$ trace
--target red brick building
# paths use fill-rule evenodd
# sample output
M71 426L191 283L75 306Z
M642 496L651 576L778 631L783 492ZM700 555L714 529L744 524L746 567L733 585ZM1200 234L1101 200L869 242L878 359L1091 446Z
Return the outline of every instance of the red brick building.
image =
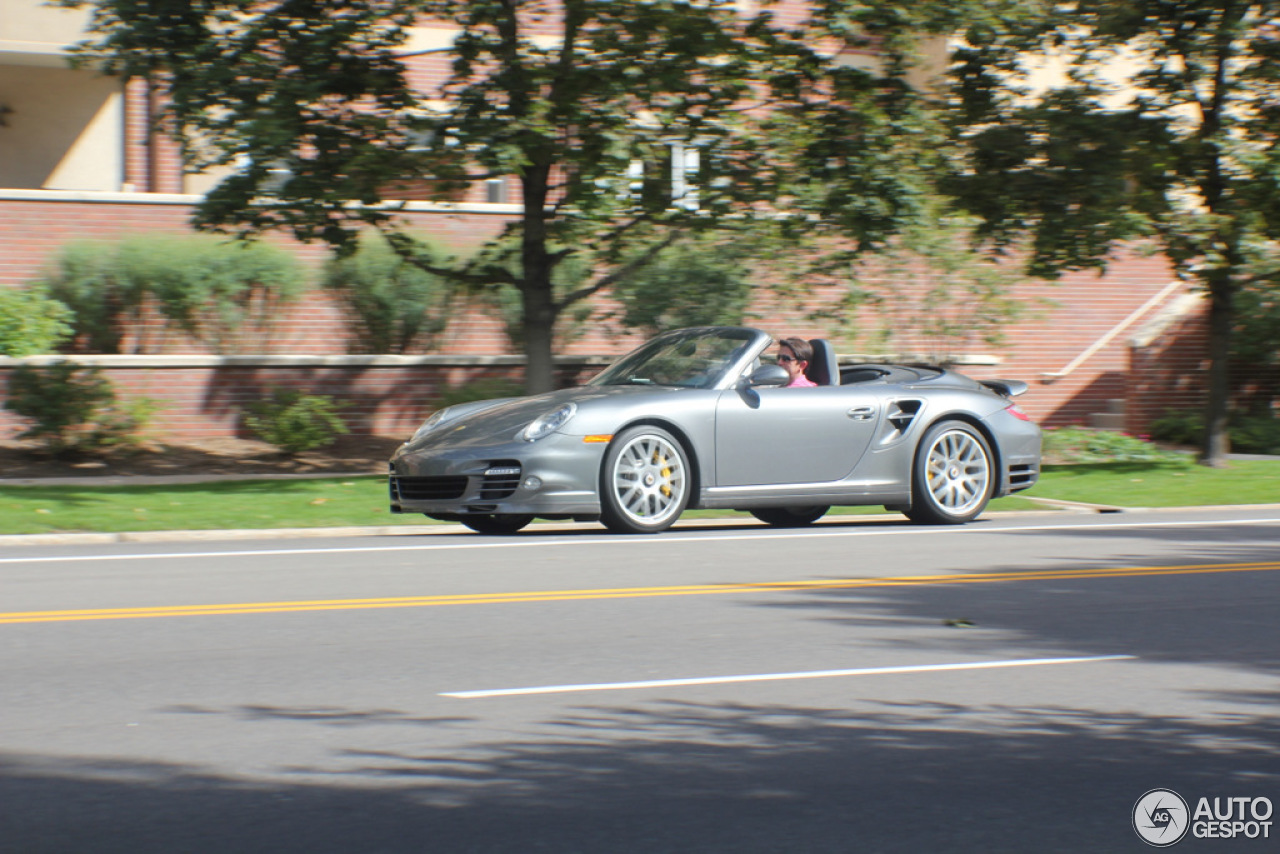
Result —
M65 67L65 47L81 36L84 14L46 7L37 0L0 0L6 24L0 35L0 103L9 108L0 141L0 288L30 283L64 244L85 239L113 240L141 233L185 233L193 207L217 176L184 174L174 143L150 129L155 97L140 81L126 85ZM1029 280L1017 285L1014 296L1038 307L1008 329L998 348L971 344L953 357L973 377L1007 376L1027 380L1032 388L1019 402L1046 426L1089 421L1139 432L1165 409L1195 409L1203 399L1205 311L1160 259L1134 255L1118 260L1105 275L1072 274L1055 284ZM436 351L419 357L346 358L348 332L338 308L322 291L309 293L264 339L263 352L218 359L176 335L148 336L163 343L152 352L134 357L99 358L122 393L145 395L163 402L155 427L172 438L235 434L240 409L274 385L296 386L344 399L355 432L400 435L432 409L441 388L488 375L519 376L520 366L498 322L477 308L457 313ZM481 182L448 204L410 202L406 214L413 228L454 249L479 244L516 213L513 183ZM831 336L843 354L875 354L866 338L806 320L807 307L782 307L762 293L750 322L777 335ZM563 381L570 382L594 370L586 356L617 354L635 342L606 324L594 323L563 348ZM424 87L443 74L444 55L431 50L449 44L450 31L424 26L414 32L416 78ZM325 259L326 249L275 238L315 269ZM851 328L883 331L884 319L863 308ZM0 441L16 433L19 422L0 410ZM896 355L916 352L905 329L898 332ZM800 16L806 4L794 1L781 8L784 15ZM899 281L892 290L911 301L912 283ZM0 394L11 361L0 359Z

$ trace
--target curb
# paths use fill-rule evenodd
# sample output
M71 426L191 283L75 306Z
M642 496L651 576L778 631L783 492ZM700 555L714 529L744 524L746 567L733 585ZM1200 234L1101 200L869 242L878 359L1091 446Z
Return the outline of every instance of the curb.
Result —
M437 523L426 525L319 527L311 528L172 530L101 533L53 533L0 535L0 546L30 546L72 544L89 545L240 540L363 537L378 536L477 535L463 525L455 523ZM1280 510L1280 504L1215 505L1170 507L1124 507L1040 498L1037 502L1046 505L1046 510L1015 510L992 514L998 516L1052 515L1063 512L1106 514L1140 512L1152 513L1206 510ZM598 522L536 522L524 533L571 531L593 531L603 534L608 532ZM681 528L738 527L763 527L753 518L726 517L720 518L690 519L679 522ZM822 522L841 524L865 523L884 520L884 515L825 516Z
M1112 513L1120 513L1129 511L1144 510L1151 508L1126 507L1092 503L1061 500L1029 496L1017 496L1022 499L1034 502L1055 508L1083 512Z
M437 523L427 525L318 527L314 528L167 530L104 533L82 532L0 535L0 546L30 546L67 544L98 545L137 543L236 541L240 540L363 537L376 536L477 535L472 530L458 523ZM744 527L762 527L761 523L752 518L727 516L720 518L686 519L678 523L681 528ZM603 534L609 533L597 522L535 522L523 533L583 531L593 531ZM823 523L847 524L884 520L884 516L878 514L823 517ZM1076 508L1061 507L1043 511L1010 511L998 515L1032 515L1047 514Z

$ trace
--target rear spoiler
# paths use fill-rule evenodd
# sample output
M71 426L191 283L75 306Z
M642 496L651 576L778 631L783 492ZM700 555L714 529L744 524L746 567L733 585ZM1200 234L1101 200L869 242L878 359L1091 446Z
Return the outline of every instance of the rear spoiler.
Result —
M979 380L979 382L984 386L1005 397L1015 397L1026 392L1029 387L1027 383L1019 380L995 379Z

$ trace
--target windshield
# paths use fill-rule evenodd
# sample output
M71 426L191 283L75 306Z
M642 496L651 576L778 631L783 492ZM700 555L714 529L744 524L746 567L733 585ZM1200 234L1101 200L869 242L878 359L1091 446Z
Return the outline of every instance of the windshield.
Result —
M750 330L727 328L689 330L656 338L624 357L591 380L589 385L661 385L694 388L713 388L755 337Z

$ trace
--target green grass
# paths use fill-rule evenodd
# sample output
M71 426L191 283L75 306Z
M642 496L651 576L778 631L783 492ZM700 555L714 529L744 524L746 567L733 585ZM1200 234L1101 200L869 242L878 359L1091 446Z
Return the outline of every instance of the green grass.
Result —
M99 487L93 486L24 486L0 487L0 534L17 534L78 531L87 532L234 529L422 524L423 516L391 514L388 509L386 477L371 476L357 478L219 482L184 485Z
M235 529L425 524L425 516L389 514L385 478L378 476L352 478L218 482L192 485L98 487L76 486L0 486L0 534ZM1127 507L1164 507L1215 504L1280 503L1280 460L1235 461L1222 470L1177 463L1100 463L1047 466L1039 483L1029 492L992 502L990 512L1043 508L1021 495ZM743 515L697 510L689 518ZM832 512L883 512L878 508L838 508Z
M1240 460L1230 462L1225 468L1212 468L1191 464L1172 464L1108 463L1063 465L1046 467L1040 482L1025 494L1038 497L1129 507L1173 507L1182 506L1280 503L1280 460Z

